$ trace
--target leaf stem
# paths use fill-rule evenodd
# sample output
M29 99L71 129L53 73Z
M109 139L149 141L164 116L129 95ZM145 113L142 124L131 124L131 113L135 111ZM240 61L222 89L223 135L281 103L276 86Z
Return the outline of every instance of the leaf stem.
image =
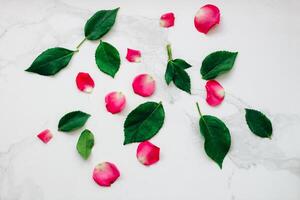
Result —
M82 44L87 40L86 36L77 46L76 49L79 49Z
M201 118L202 116L202 115L199 104L198 103L197 101L196 103L197 109L200 116Z
M167 44L166 49L167 47L168 59L168 60L172 60L172 53L171 44Z

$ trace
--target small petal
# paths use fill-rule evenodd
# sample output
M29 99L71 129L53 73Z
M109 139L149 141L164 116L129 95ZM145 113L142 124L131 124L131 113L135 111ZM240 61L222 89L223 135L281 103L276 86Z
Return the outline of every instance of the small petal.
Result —
M134 62L138 63L136 62L141 62L141 52L138 50L131 49L127 48L127 52L126 59L130 62Z
M125 107L126 103L126 99L122 92L112 92L108 94L107 94L105 98L106 107L107 111L113 114L115 114L121 112Z
M134 80L133 81L132 86L135 93L141 96L146 97L151 96L154 92L156 87L155 82L155 81L150 75L146 74L142 74L137 76L136 76Z
M90 75L87 73L82 72L78 73L78 74L76 78L76 83L79 90L87 93L93 92L92 91L94 87L94 82Z
M93 178L96 183L101 186L108 187L116 181L120 175L120 173L116 166L112 163L108 162L104 162L97 165L94 169L93 174Z
M168 28L174 26L174 24L175 18L174 13L170 12L170 13L163 14L160 19L160 26L163 27Z
M206 100L208 104L212 106L216 106L222 103L223 99L224 101L225 93L224 89L217 81L213 80L212 80L207 81L205 88L206 86L207 95Z
M53 136L50 131L51 130L47 129L43 131L38 134L37 136L40 140L46 144L51 140Z
M136 156L139 161L140 162L145 165L151 165L159 161L160 148L154 145L148 141L144 141L138 145Z
M197 12L194 18L194 24L197 30L202 33L207 34L208 31L214 26L220 22L220 12L218 8L218 7L209 4L200 8Z

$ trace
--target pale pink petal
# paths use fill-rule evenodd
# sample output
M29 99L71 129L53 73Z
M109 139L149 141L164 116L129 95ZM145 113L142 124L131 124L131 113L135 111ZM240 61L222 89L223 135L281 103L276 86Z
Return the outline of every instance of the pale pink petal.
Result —
M121 112L125 107L126 103L126 99L122 92L111 92L110 93L106 95L105 99L106 107L107 111L113 114L115 114Z
M95 85L93 80L89 74L84 72L80 72L80 74L79 72L76 78L76 83L79 90L87 93L93 92L92 91L94 87L94 85Z
M94 168L93 174L93 178L96 183L101 186L108 187L116 181L120 175L120 173L116 166L112 163L108 162L104 162L99 164Z
M128 47L127 52L126 59L130 62L141 62L141 52L139 50L129 49Z
M43 131L38 134L37 136L42 142L47 143L51 140L53 136L50 131L51 130L47 129Z
M220 12L218 8L218 7L209 4L200 8L197 12L194 18L194 24L197 30L202 33L206 34L211 28L220 22Z
M148 141L141 142L138 146L136 155L138 160L143 164L146 165L151 165L159 161L160 149L160 148L154 145Z
M146 97L150 96L154 93L156 86L155 81L150 75L146 74L143 74L136 76L134 80L133 81L132 86L135 93L141 96Z
M216 106L222 103L223 99L224 101L225 93L224 89L217 81L213 80L212 80L207 81L205 88L206 86L207 95L206 100L208 104L212 106Z
M174 26L174 24L175 18L174 13L170 12L170 13L163 14L160 19L160 26L163 27L168 28Z

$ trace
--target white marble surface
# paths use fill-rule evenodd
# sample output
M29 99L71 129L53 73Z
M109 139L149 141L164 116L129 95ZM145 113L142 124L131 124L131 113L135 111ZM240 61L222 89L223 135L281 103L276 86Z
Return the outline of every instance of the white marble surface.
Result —
M0 158L0 200L91 200L102 199L111 200L196 199L219 200L300 200L300 194L300 97L299 92L300 2L296 0L251 0L199 1L195 0L183 1L141 1L125 0L121 1L79 0L0 0ZM83 39L83 27L86 20L97 10L114 8L121 7L115 28L102 39L114 44L119 50L122 58L122 66L114 80L100 72L95 65L94 54L98 42L85 42L79 52L74 56L69 66L54 77L45 77L23 72L38 54L45 49L56 46L61 46L72 49ZM122 146L123 138L122 126L126 115L139 104L148 100L163 101L166 113L165 124L157 136L151 141L161 147L161 161L150 167L145 167L138 163L135 157L136 144ZM202 59L211 52L223 49L239 52L234 70L218 79L225 88L227 96L223 105L217 108L210 108L205 102L204 81L200 79L199 70ZM206 155L203 149L203 142L197 126L199 117L196 110L195 101L200 101L203 113L216 115L227 123L232 135L232 146L221 171ZM77 109L85 111L93 115L85 126L95 133L96 143L89 161L83 161L77 153L75 147L79 133L68 135L56 131L59 118L65 113ZM194 66L188 71L192 78L192 97L171 86L167 87L163 79L167 56L164 48L168 41L172 43L174 57L184 58ZM272 140L258 138L250 133L243 119L245 106L260 109L267 113L273 123L274 131ZM214 3L222 10L221 24L207 36L199 34L193 26L193 17L198 8L207 3ZM121 172L121 178L110 188L101 188L92 181L91 174L94 166L101 161L110 161L116 163ZM144 72L150 73L155 77L158 87L154 96L147 99L134 95L131 88L131 82L134 76ZM104 105L104 95L113 90L122 91L127 95L128 105L121 115L112 115L106 112ZM89 72L94 78L96 85L94 92L89 95L79 92L74 84L75 76L80 71ZM168 11L173 11L176 15L176 26L170 30L161 29L158 25L158 17ZM127 47L141 49L143 54L143 61L139 64L131 64L124 59ZM36 137L37 132L49 127L54 134L53 140L47 145L42 144Z

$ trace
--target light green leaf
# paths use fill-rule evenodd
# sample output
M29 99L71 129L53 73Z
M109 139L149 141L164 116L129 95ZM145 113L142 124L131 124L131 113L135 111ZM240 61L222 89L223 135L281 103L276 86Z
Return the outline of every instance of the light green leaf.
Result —
M77 145L76 147L79 154L86 160L87 160L91 153L92 149L94 145L94 137L91 131L86 129L81 134L77 143Z

